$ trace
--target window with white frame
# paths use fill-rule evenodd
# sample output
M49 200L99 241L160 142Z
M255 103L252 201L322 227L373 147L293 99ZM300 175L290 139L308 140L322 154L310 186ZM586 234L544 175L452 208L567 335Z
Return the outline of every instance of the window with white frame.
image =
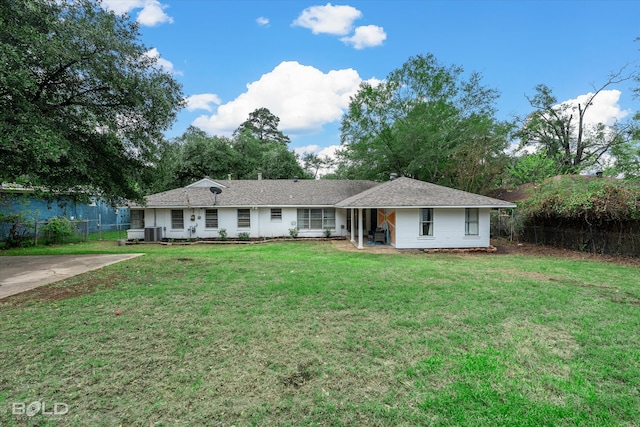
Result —
M424 208L420 210L420 236L433 236L433 208Z
M250 209L238 209L237 212L237 227L240 228L250 228L251 226L251 220Z
M297 210L297 225L298 229L316 230L329 229L335 229L335 208L305 208Z
M216 209L206 209L205 214L205 228L218 228L218 210Z
M334 229L336 228L335 223L335 209L331 208L329 209L324 209L323 212L323 229Z
M133 229L142 229L145 227L144 218L144 210L131 210L130 213L130 228Z
M184 229L184 219L183 210L171 210L171 228L174 229Z
M479 235L479 208L465 208L465 235Z
M271 217L270 217L272 222L281 222L282 220L282 209L280 208L271 208Z

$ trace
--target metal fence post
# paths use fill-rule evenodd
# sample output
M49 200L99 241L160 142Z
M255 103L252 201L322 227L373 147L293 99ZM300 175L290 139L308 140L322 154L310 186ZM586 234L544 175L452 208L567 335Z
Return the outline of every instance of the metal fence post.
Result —
M34 221L34 241L34 246L37 246L38 240L38 223L37 219L35 220Z
M98 214L98 226L99 236L99 240L102 241L102 227L101 218L101 214Z

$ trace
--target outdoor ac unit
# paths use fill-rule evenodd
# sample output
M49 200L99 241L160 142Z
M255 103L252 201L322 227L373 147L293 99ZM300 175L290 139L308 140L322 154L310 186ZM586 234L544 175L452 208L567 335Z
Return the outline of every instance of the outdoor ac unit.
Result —
M162 227L150 227L144 229L144 241L147 242L156 242L161 240L162 238Z

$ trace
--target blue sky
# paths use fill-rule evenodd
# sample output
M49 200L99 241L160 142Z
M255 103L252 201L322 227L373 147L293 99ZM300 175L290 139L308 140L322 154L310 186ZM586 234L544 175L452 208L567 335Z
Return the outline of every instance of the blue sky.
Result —
M167 134L169 138L181 135L191 123L214 135L230 135L256 108L267 107L280 118L280 129L292 138L291 149L330 155L339 144L339 122L360 82L381 80L412 56L431 53L444 65L460 65L468 72L477 71L483 74L483 84L499 89L498 118L506 119L532 111L524 95L533 95L535 85L543 83L551 87L559 101L574 100L602 85L610 74L628 64L629 71L640 63L640 20L640 0L583 1L484 1L374 0L331 3L295 0L102 0L107 7L119 13L126 13L139 22L143 41L159 59L159 64L172 72L183 85L188 104ZM640 84L625 82L600 95L591 112L591 120L608 122L628 117L640 109L640 100L632 98L631 88Z

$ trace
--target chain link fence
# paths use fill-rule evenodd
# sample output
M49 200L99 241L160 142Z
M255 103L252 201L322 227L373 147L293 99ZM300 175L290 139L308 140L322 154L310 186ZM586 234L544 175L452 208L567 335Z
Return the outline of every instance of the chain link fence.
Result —
M595 229L559 228L546 226L525 226L520 230L519 237L520 241L581 251L585 252L623 256L640 257L640 234L626 231L602 231Z
M103 240L103 238L113 240L126 238L126 232L129 228L130 223L102 223L100 217L96 219L77 219L55 218L44 220L21 221L19 220L0 222L0 243L7 247L14 247L56 243L63 243L87 241L91 239ZM63 227L58 226L63 223Z

